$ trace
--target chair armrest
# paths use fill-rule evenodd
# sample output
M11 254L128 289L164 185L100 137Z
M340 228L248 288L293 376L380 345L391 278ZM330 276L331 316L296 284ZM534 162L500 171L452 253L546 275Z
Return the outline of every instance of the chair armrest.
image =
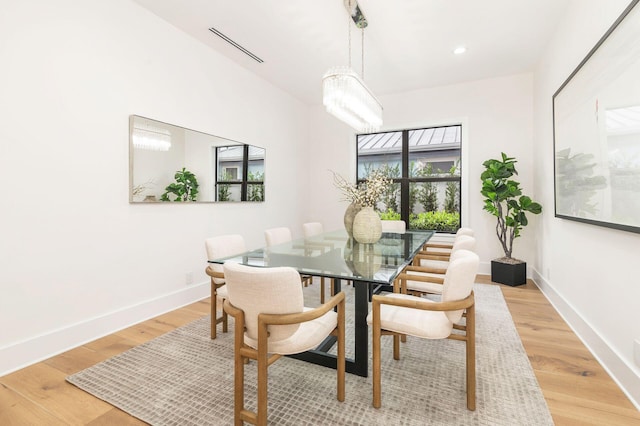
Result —
M402 273L397 277L401 281L417 281L430 283L443 284L444 282L444 277L436 277L420 275L412 274Z
M453 244L443 243L427 243L423 245L425 251L428 248L438 248L451 249L453 246Z
M206 274L213 278L225 279L224 278L224 274L221 272L215 271L209 266L207 266L205 270Z
M444 261L448 261L450 260L450 256L437 256L424 254L424 252L419 252L414 258L412 262L413 266L421 266L421 260L429 260Z
M372 298L372 307L374 311L379 309L382 304L408 308L432 311L456 311L474 306L474 295L473 291L464 299L455 300L451 301L437 302L430 301L415 297L408 299L378 295L374 295Z
M394 291L395 293L399 292L403 294L407 294L407 281L416 281L436 284L440 285L444 285L444 278L427 276L411 274L407 274L403 272L396 278L399 282L399 291L396 291L396 287L394 285Z
M318 249L323 251L323 253L325 249L331 249L335 248L335 243L330 242L314 241L305 240L303 244L294 244L292 248L305 249Z
M404 269L403 273L405 271L419 272L437 274L443 275L446 274L446 269L439 268L435 268L424 266L413 265L409 265Z
M325 303L311 310L305 312L286 314L269 314L263 313L258 315L258 324L262 323L268 325L280 325L297 324L314 320L322 316L335 307L338 307L339 310L344 309L345 294L341 291L332 297Z
M446 261L450 260L451 253L438 252L424 251L420 251L416 256L424 259L435 260L441 260Z

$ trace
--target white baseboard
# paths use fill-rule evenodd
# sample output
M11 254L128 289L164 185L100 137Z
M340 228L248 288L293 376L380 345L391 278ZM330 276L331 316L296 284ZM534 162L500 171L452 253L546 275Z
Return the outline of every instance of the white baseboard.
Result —
M491 263L490 261L488 262L480 262L479 264L478 271L478 275L491 275Z
M594 329L560 294L556 292L553 286L532 267L533 273L533 280L561 316L627 396L638 410L640 410L640 376L631 365L626 362Z
M113 333L130 326L210 296L210 287L207 281L133 305L96 317L64 327L18 342L0 348L0 377L17 370L46 359L99 338Z

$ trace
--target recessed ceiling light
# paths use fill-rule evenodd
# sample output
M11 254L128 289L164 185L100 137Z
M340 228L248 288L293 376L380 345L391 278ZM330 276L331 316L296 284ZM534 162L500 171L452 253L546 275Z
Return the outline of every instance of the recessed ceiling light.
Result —
M455 48L453 52L454 54L458 55L462 54L466 52L466 47L464 46L460 46L456 48Z

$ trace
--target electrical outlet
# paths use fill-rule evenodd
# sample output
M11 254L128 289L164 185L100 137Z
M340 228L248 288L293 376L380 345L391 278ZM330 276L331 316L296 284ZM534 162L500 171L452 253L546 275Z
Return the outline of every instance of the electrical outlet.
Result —
M193 284L193 273L191 272L187 272L185 276L185 284L188 285Z
M636 365L640 367L640 338L639 338L634 341L634 360L636 364Z

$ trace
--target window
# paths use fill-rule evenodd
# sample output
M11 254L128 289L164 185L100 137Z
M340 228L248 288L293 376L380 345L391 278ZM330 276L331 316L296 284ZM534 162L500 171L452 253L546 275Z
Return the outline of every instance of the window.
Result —
M265 154L264 149L250 145L215 146L216 169L220 172L216 173L216 201L264 201L264 162Z
M361 135L357 135L357 178L360 183L374 170L381 169L394 181L393 185L378 205L378 210L384 219L402 219L409 224L409 229L433 229L444 232L455 232L460 226L461 196L461 155L462 125L457 125L445 126Z
M239 167L232 167L225 166L222 170L223 176L225 176L225 180L238 180L238 173Z

